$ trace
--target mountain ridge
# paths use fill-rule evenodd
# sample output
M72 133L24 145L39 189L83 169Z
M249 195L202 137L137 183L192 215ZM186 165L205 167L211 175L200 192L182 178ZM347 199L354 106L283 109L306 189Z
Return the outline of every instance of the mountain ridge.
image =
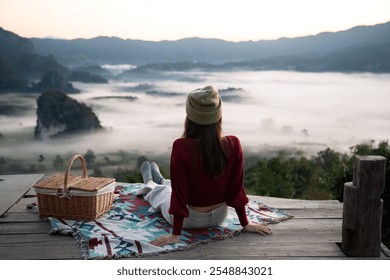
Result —
M357 26L347 30L335 32L324 32L314 35L291 38L284 37L274 40L266 40L234 42L213 38L209 39L196 37L179 39L174 41L165 40L161 41L147 41L104 36L87 39L63 40L31 38L37 52L43 55L53 54L59 61L66 65L71 65L83 58L85 64L92 61L99 63L117 64L122 63L140 65L152 62L173 61L187 60L192 61L202 61L212 63L223 63L227 62L269 58L274 56L312 54L323 54L349 47L372 42L390 41L390 22L369 26Z
M161 74L165 71L185 71L197 69L208 71L254 70L287 70L313 72L359 72L390 73L390 22L371 26L358 26L347 30L336 32L324 32L314 35L292 38L280 38L276 40L268 40L233 42L220 39L210 39L195 37L171 41L165 40L160 42L125 39L114 37L102 36L89 39L80 38L71 40L57 39L30 39L21 37L0 27L0 92L13 91L24 91L28 92L32 90L31 83L49 71L54 71L63 76L65 80L72 76L71 70L89 72L76 75L78 78L101 74L108 79L115 78L110 74L105 74L103 69L98 65L107 64L134 64L137 68L126 71L116 78L120 79L143 78L167 78Z

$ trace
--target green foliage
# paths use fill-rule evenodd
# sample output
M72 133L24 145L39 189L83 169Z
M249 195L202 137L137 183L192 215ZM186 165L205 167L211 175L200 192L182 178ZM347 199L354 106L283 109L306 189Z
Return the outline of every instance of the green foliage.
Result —
M267 159L261 159L246 169L244 182L249 194L250 193L258 195L290 198L313 199L334 199L343 200L344 183L352 181L354 162L357 155L380 155L386 157L386 167L385 188L382 197L384 201L384 205L382 229L383 241L388 247L390 244L390 147L387 141L383 141L376 145L374 140L350 147L350 155L337 152L329 148L319 152L317 155L309 159L302 157L298 158L294 157L288 157L286 153L281 152L275 157Z
M136 183L143 182L142 176L138 169L128 170L130 169L117 168L113 173L113 177L115 178L117 182L123 182Z
M339 153L327 148L326 150L320 151L317 155L313 160L319 170L321 174L318 178L317 183L319 188L327 191L331 196L327 198L339 199L338 200L342 201L343 189L345 181L346 182L352 181L353 166L354 158L344 154ZM322 199L326 199L325 197Z
M276 157L272 158L268 160L258 161L255 166L250 169L246 172L252 175L250 176L246 176L246 180L245 185L250 186L250 190L256 193L268 196L285 197L294 197L293 177L290 164L285 158L285 154L281 153Z
M40 163L38 164L25 163L17 160L15 160L8 158L1 157L0 160L0 174L25 174L38 173L42 173L46 172L46 169L44 165Z
M390 147L387 141L382 141L376 146L374 140L351 147L349 155L337 152L329 148L319 152L317 155L309 159L304 157L289 157L286 153L281 152L275 157L268 159L261 159L247 169L245 173L245 185L248 190L254 194L272 196L292 198L321 199L337 199L342 201L344 183L352 181L353 167L356 155L379 155L383 156L387 159L386 166L386 186L383 197L388 199L390 195Z
M92 177L105 177L105 176L102 170L98 168L94 168L92 173Z
M64 169L64 162L63 158L59 155L56 155L52 162L53 168L53 169L57 170L62 169Z
M86 153L87 154L83 154L85 155L83 156L86 162L87 167L92 167L94 166L96 157L94 153L91 149L88 149Z
M331 149L328 152L319 154L316 158L310 159L303 157L296 158L294 157L288 157L286 153L281 152L275 157L268 159L259 160L255 165L246 170L245 183L246 188L252 193L260 195L290 198L328 199L333 198L331 181L327 173L328 170L332 170L334 160L339 158L334 156L329 156Z
M143 180L142 176L140 172L140 167L143 162L149 160L144 156L140 156L137 158L137 162L135 168L130 170L131 169L126 169L118 168L113 174L117 181L124 182L136 183L143 182ZM165 167L159 166L161 174L162 174L164 178L168 178L167 173L164 168Z

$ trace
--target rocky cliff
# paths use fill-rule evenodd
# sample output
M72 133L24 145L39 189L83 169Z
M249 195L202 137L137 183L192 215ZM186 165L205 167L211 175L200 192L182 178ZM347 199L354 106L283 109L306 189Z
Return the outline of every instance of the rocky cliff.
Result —
M37 100L37 123L34 136L37 139L45 139L84 132L102 129L102 127L99 120L90 107L71 98L59 91L45 91Z
M33 90L39 92L43 92L48 90L64 92L65 93L77 93L81 92L77 89L73 87L72 83L70 83L59 73L55 71L48 71L43 74L41 81L36 84L33 85Z

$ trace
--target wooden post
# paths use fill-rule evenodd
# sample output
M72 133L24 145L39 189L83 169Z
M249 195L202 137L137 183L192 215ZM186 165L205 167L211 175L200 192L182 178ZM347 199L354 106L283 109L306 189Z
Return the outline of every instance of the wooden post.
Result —
M342 239L342 250L347 256L368 257L379 257L381 250L381 227L383 207L383 201L381 197L385 184L386 159L381 156L356 156L355 167L353 177L353 182L345 183L344 187L343 210Z

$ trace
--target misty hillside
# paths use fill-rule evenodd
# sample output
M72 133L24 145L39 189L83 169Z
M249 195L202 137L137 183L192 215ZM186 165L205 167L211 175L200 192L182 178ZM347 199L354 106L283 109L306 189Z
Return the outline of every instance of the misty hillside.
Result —
M21 37L9 31L4 30L0 26L0 92L9 90L26 91L30 90L29 86L30 86L28 79L33 77L34 78L40 77L45 71L57 71L61 73L66 73L67 71L66 67L60 65L52 55L46 56L39 55L35 52L33 43L29 39Z
M21 37L14 33L6 30L0 27L0 93L7 92L40 92L48 88L52 89L63 90L64 86L60 86L61 82L66 88L69 80L76 81L98 83L106 83L107 81L99 76L91 71L97 71L97 67L82 69L76 69L72 73L69 68L60 64L52 54L46 55L38 54L35 50L33 42L26 38ZM48 79L45 82L45 77L52 77ZM36 83L40 78L41 82Z
M215 64L230 62L248 61L267 59L274 57L289 57L293 56L314 57L324 56L333 52L341 52L359 48L370 50L370 47L390 42L390 22L371 26L361 26L338 32L326 32L313 36L294 38L282 38L275 40L268 40L237 42L232 42L216 39L189 38L175 41L159 41L159 42L124 39L113 37L100 37L89 39L62 40L58 39L42 39L34 38L30 40L34 43L36 52L45 55L53 54L60 62L66 65L74 65L81 62L85 64L98 63L117 64L122 63L140 65L153 62L200 61Z

